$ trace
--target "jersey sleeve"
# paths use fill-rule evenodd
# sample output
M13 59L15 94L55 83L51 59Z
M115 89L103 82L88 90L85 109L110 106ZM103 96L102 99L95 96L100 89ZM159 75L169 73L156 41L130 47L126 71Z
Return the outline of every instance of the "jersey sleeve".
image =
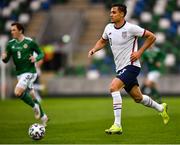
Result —
M108 24L105 28L103 33L102 36L103 39L106 40L108 39L107 31L108 29Z
M145 29L137 25L132 24L130 28L130 33L135 36L142 37L144 35L145 31Z
M37 54L36 61L38 61L42 59L43 59L44 55L43 51L41 49L34 40L33 42L32 40L33 49Z
M7 55L8 56L4 59L2 61L6 63L8 62L11 56L11 48L9 42L6 47L5 51Z

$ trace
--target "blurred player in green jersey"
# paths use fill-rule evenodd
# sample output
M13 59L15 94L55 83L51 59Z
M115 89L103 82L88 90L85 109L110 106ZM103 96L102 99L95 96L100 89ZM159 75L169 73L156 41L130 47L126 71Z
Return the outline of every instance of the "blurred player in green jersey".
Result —
M42 101L41 92L44 88L44 84L43 86L40 81L41 71L41 67L43 64L43 59L39 60L39 61L35 63L36 73L37 71L37 77L35 81L34 82L34 93L36 98L40 103ZM34 53L34 57L38 56L36 55L38 54Z
M161 96L158 91L157 88L157 84L161 75L163 74L164 70L164 65L165 53L162 51L157 47L153 46L152 48L147 50L142 56L142 61L146 64L148 69L148 73L144 81L142 88L143 93L147 94L153 98L155 100L160 103L162 103Z
M18 82L14 90L14 94L21 99L27 104L33 108L35 114L35 118L37 119L41 119L43 125L46 126L48 119L47 115L44 112L41 106L41 105L35 97L34 93L33 84L37 76L36 70L35 67L35 62L37 62L43 59L44 55L42 51L36 43L31 38L27 37L24 36L24 30L23 26L19 23L15 22L11 24L11 34L13 39L8 42L6 48L5 52L2 53L2 58L3 62L7 63L12 56L13 61L15 65ZM37 57L33 57L33 52L37 52Z

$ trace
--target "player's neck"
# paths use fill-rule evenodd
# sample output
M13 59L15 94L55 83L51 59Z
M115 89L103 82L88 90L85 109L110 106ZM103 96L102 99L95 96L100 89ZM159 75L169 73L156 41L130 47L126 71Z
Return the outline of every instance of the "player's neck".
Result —
M23 41L25 36L22 34L16 39L20 42Z
M123 18L123 20L115 23L115 28L119 29L120 28L125 24L125 20Z

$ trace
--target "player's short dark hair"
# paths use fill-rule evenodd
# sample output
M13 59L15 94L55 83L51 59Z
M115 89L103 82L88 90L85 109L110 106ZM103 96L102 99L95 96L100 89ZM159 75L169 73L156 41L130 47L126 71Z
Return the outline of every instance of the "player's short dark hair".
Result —
M124 13L124 17L125 17L127 12L127 8L126 5L118 3L115 3L114 5L113 3L111 7L118 7L118 10Z
M10 25L12 26L16 26L19 31L22 31L23 35L24 33L24 29L23 25L18 22L14 22Z

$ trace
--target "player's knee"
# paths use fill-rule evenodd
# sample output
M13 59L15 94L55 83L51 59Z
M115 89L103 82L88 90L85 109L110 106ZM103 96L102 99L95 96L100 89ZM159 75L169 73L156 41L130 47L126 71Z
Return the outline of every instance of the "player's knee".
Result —
M118 88L116 86L112 85L111 85L109 89L111 93L112 92L118 91Z
M15 89L14 92L15 96L17 97L21 97L22 96L22 92L19 91Z

